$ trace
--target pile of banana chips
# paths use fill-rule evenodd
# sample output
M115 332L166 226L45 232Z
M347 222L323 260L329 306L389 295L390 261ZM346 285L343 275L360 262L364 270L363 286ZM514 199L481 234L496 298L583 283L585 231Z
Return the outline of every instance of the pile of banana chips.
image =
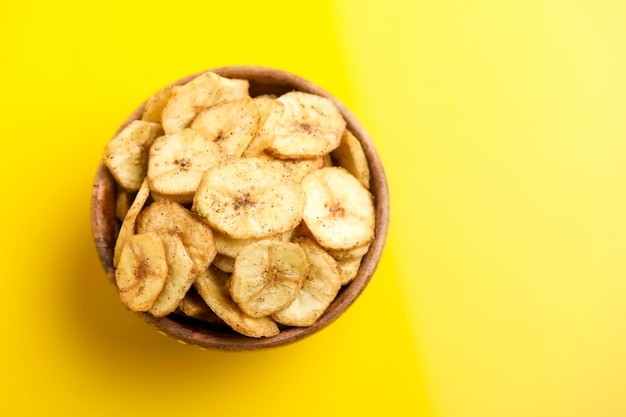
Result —
M116 213L121 225L114 252L115 278L121 301L129 310L147 312L158 318L174 313L228 327L248 337L269 337L278 334L284 326L310 326L318 320L342 288L355 277L374 237L375 217L368 162L359 140L349 131L339 110L329 98L299 91L250 97L248 80L227 78L207 71L183 85L165 87L147 100L141 119L130 122L106 146L102 160L117 182Z

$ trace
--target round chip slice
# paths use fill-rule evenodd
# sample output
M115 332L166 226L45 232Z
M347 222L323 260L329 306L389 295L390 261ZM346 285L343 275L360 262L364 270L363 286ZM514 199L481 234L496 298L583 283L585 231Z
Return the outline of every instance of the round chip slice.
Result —
M170 196L178 202L183 203L191 202L204 172L209 168L218 164L221 158L220 150L217 144L211 140L204 137L201 133L191 129L185 129L178 133L161 136L155 140L150 150L147 175L151 190L160 196Z
M242 156L245 157L253 157L258 155L272 144L274 140L274 136L273 127L282 115L285 106L273 96L263 95L254 98L254 102L258 108L260 116L259 123L259 128L251 142L249 143Z
M363 257L359 257L355 258L347 258L342 260L338 260L337 262L341 270L341 285L345 285L351 282L357 275L361 265Z
M179 88L171 85L163 88L158 91L148 98L145 104L143 113L142 114L142 120L159 123L161 122L161 115L164 108L167 104L176 88Z
M338 109L330 99L313 94L297 91L292 91L281 96L277 99L284 104L284 110L282 116L276 121L272 123L272 130L275 136L273 143L268 149L272 154L282 158L310 158L322 156L330 152L339 146L346 123Z
M347 129L345 129L339 146L334 150L331 153L332 158L337 162L337 165L344 168L359 180L364 187L369 189L370 185L370 173L367 158L359 140Z
M248 146L258 130L260 115L257 107L252 98L248 97L225 102L211 107L199 113L190 126L193 129L199 132L206 138L218 144L220 148L222 157L227 159L240 157Z
M176 313L215 325L223 326L227 326L208 306L206 303L198 293L195 287L191 287L190 289L178 306Z
M116 216L118 220L123 221L127 214L131 206L135 196L135 193L128 191L125 189L120 187L117 192L116 201Z
M317 241L325 248L329 250L349 250L369 244L374 238L375 214L372 196L361 184L357 179L344 169L339 167L329 167L320 169L309 174L303 179L302 186L306 195L306 203L303 218L307 226Z
M230 161L206 171L194 197L192 209L197 213L214 229L237 239L259 238L285 232L295 227L301 221L305 200L304 193L300 184L283 176L283 172L271 166L269 162L259 158L241 158Z
M215 102L215 98L219 85L219 80L217 75L210 72L202 74L171 92L171 96L162 110L161 117L163 128L166 134L178 133L188 126L200 110L209 106Z
M154 140L163 133L163 131L160 124L141 120L135 120L129 124L123 129L107 144L103 153L103 163L109 170L119 185L130 191L137 191L145 178L146 174L150 147Z
M264 240L247 246L241 250L235 259L234 270L231 278L230 293L233 299L244 312L252 317L263 317L271 314L286 307L295 299L296 295L309 271L309 266L304 252L301 247L293 243Z
M292 231L288 230L287 232L283 232L278 234L260 238L240 239L234 238L228 235L215 231L213 233L218 254L221 254L231 258L235 258L241 249L250 244L262 240L272 240L288 242L291 240L292 235Z
M218 253L214 259L212 263L213 266L222 271L228 273L232 273L234 269L234 258Z
M358 258L362 257L369 251L370 243L352 249L346 250L328 250L329 254L338 261L349 259Z
M161 292L148 312L156 317L162 317L174 312L195 280L197 274L194 267L194 263L187 251L182 241L178 236L170 234L158 235L162 240L165 248L168 271L166 282Z
M294 300L289 306L273 314L272 318L279 323L290 326L309 326L315 323L335 298L341 287L341 271L335 259L313 240L306 237L300 237L294 241L303 249L310 267L309 272Z
M170 235L180 238L195 267L194 271L198 273L202 272L211 264L217 252L211 228L193 213L179 204L169 200L160 200L153 203L142 211L137 220L137 230L154 232L160 235Z
M147 181L145 179L135 196L132 203L126 213L117 236L114 249L113 265L117 267L124 246L126 242L131 236L135 234L137 218L144 206L150 195L150 190Z
M150 309L161 292L167 280L168 270L165 248L161 239L154 233L144 233L131 236L126 242L121 252L120 260L115 273L115 278L121 301L127 308L133 311L146 311Z
M301 182L302 180L307 174L323 167L326 159L323 157L300 159L285 159L277 158L266 152L262 152L257 156L268 161L275 167L284 171L284 175L292 179L297 182Z
M208 267L216 255L216 248L210 228L194 214L179 204L168 200L160 200L153 203L141 212L137 220L137 233L151 232L156 233L163 240L166 251L168 267L168 277L165 286L149 312L156 317L162 317L175 311L184 297L195 281L197 275Z
M205 72L185 84L174 89L161 114L163 128L166 134L170 134L179 132L188 126L200 111L222 102L228 101L243 97L248 96L249 83L247 80L229 79L212 72Z
M210 266L207 270L200 274L194 286L202 298L215 314L234 330L244 335L257 338L274 336L279 333L279 329L275 321L268 317L253 318L244 313L231 298L224 288L229 281L229 275Z

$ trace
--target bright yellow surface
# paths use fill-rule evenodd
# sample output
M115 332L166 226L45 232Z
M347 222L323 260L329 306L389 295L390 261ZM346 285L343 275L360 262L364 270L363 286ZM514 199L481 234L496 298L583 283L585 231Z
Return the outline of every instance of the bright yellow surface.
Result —
M1 347L0 416L61 416L262 415L285 416L369 415L455 417L617 417L626 415L626 29L626 3L619 1L492 0L392 1L327 0L311 2L207 1L12 2L0 0L0 119L2 123L1 179L3 192L1 245L3 322ZM92 180L102 149L125 116L159 86L199 70L231 64L258 64L293 71L328 89L353 110L371 134L386 165L392 197L392 223L386 252L375 278L347 314L319 334L296 344L271 350L242 353L204 351L169 340L122 309L97 259L90 235L89 202Z

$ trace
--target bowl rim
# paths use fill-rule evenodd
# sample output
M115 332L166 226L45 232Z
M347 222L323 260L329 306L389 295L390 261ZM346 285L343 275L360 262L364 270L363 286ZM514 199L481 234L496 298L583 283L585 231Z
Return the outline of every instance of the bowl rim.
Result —
M356 276L350 283L344 286L325 312L313 325L306 327L282 327L279 334L271 337L255 338L242 335L229 329L215 328L209 325L178 317L167 316L158 318L144 312L135 312L141 319L157 328L159 332L180 342L208 349L225 350L253 350L280 346L293 343L318 332L332 323L359 297L371 280L379 264L387 239L390 217L390 201L388 184L383 164L371 138L353 113L339 100L321 87L295 74L282 70L268 67L247 65L236 65L206 69L181 78L167 85L181 85L208 71L230 78L245 78L251 82L251 90L256 89L255 95L261 94L265 89L277 91L299 90L327 97L337 106L347 123L347 127L360 142L366 155L370 170L370 191L374 199L376 220L375 227L375 236ZM91 199L91 220L94 242L102 265L110 281L116 290L115 271L112 263L115 240L119 227L118 220L113 216L106 217L105 213L113 212L117 184L101 159L94 180ZM140 118L147 101L143 101L124 121L117 130L116 134L132 121Z

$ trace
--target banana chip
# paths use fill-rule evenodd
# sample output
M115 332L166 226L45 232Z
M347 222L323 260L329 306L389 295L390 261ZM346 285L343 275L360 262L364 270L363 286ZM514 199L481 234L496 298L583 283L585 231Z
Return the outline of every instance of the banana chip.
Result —
M146 233L132 235L123 247L115 275L116 282L122 303L129 309L133 311L146 311L150 309L161 292L167 280L168 267L166 259L166 252L162 241L155 233Z
M271 318L267 317L254 318L249 316L243 312L224 289L225 285L229 280L229 276L223 272L213 268L209 268L199 276L194 286L199 294L210 308L221 319L234 330L244 335L257 338L274 336L279 333L279 329L276 323Z
M348 259L357 258L363 257L369 250L370 245L369 243L362 246L347 250L328 250L329 254L339 261Z
M154 232L162 239L166 250L167 262L169 267L167 281L163 290L150 310L151 314L156 317L161 317L174 312L193 284L198 274L209 266L216 254L216 249L211 230L192 213L177 203L167 200L160 200L152 204L141 213L137 220L137 233Z
M258 157L267 160L274 167L283 171L283 175L299 183L301 182L306 175L320 168L324 167L325 161L323 157L300 159L285 159L277 158L266 152L261 152Z
M319 157L327 154L339 146L346 123L338 109L330 99L312 94L296 91L292 91L281 96L277 99L284 104L284 110L281 118L267 128L272 128L275 138L268 150L273 154L282 158L308 158Z
M272 144L275 136L272 128L280 118L284 110L284 105L273 96L264 95L253 98L258 109L260 117L259 120L259 127L255 135L243 153L242 157L252 157L257 156Z
M194 263L180 238L174 235L159 234L165 248L166 259L168 270L166 282L162 290L149 311L154 317L162 317L174 312L195 280L197 274L194 267Z
M293 302L283 309L274 313L271 317L279 323L290 326L309 326L316 322L335 298L341 286L341 271L336 261L324 249L311 239L306 237L301 237L294 241L303 249L310 267L307 275Z
M172 96L174 91L178 87L172 86L166 86L147 99L142 116L142 120L152 122L160 123L163 110Z
M349 250L369 244L374 238L375 216L372 196L361 184L357 179L344 169L339 167L328 167L312 172L303 179L302 186L306 195L306 203L303 216L305 223L317 241L325 248L329 250Z
M293 243L264 240L247 246L239 252L236 258L230 285L230 293L233 299L242 310L251 317L262 317L267 316L288 306L294 299L309 271L309 266L304 252L301 247Z
M179 132L188 126L197 115L201 111L219 103L248 96L249 84L247 80L233 80L225 78L211 72L205 72L187 83L175 89L163 109L161 116L163 128L166 134L170 134Z
M117 267L121 255L122 249L128 239L135 234L137 217L143 208L150 194L150 190L147 181L144 180L124 218L120 228L114 249L113 265Z
M341 260L337 261L341 271L341 285L345 285L351 282L357 275L362 261L362 257L358 257L356 258L348 258Z
M358 179L365 188L369 189L370 185L370 174L368 162L366 156L359 140L347 129L343 133L341 141L338 147L334 150L330 154L337 164L345 169Z
M163 133L161 125L147 121L135 120L129 124L116 135L106 146L103 155L103 163L109 170L119 185L129 191L137 191L141 185L146 175L149 149L153 141Z
M200 132L204 137L218 144L221 151L222 158L226 160L228 159L240 157L244 152L256 134L258 129L260 115L258 109L253 100L249 97L245 97L238 99L225 102L211 107L199 113L190 126L194 130Z
M194 287L192 287L181 301L177 310L176 313L198 320L216 325L227 326L207 305Z
M128 191L120 187L118 190L116 198L116 216L118 220L123 221L127 214L134 199L134 193Z
M246 97L249 97L249 81L244 79L231 79L217 75L218 83L218 90L215 96L213 105L231 101Z
M215 230L239 239L259 238L287 231L294 228L301 220L305 201L304 193L300 184L283 176L281 171L275 168L268 162L258 158L239 158L207 170L203 176L194 198L193 209Z
M234 238L226 234L215 231L213 233L217 249L217 253L231 258L235 258L241 249L252 243L255 243L261 240L272 240L288 242L291 240L292 235L292 231L290 229L289 231L269 236L260 238L240 239Z
M235 259L231 257L224 255L218 253L211 264L218 269L229 274L233 272Z
M160 235L170 235L180 238L195 267L195 272L199 273L205 270L212 262L217 252L212 230L196 215L179 204L168 200L161 200L153 203L144 210L137 220L137 230L154 232Z
M217 165L221 159L220 149L216 143L206 138L200 133L192 129L185 129L180 132L162 136L155 140L150 150L147 175L153 194L163 197L173 199L182 204L191 202L204 172L209 168Z

